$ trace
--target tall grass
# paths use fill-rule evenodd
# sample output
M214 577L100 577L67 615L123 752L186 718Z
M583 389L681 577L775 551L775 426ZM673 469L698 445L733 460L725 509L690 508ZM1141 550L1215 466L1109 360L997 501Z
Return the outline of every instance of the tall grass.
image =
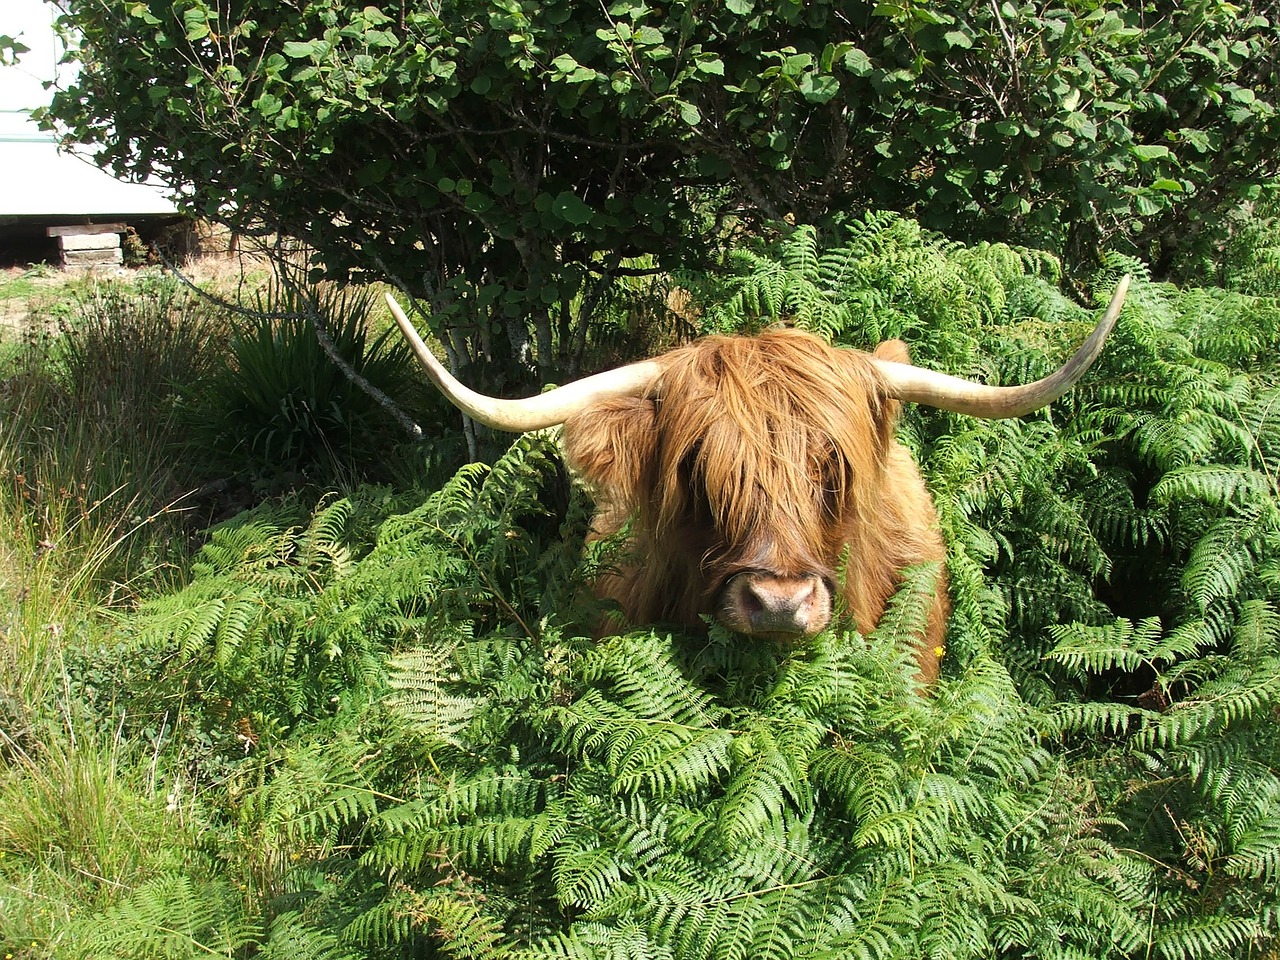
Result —
M0 679L4 689L34 692L56 659L61 636L74 625L83 609L118 603L134 595L137 584L163 578L181 549L180 526L172 522L197 474L179 452L182 444L177 401L180 388L200 378L211 362L223 322L168 283L138 288L110 284L89 289L56 335L29 336L3 373L0 424L0 527L9 532L0 549L0 588L6 644ZM137 531L150 527L150 536L138 538Z
M184 501L201 473L197 462L186 456L179 398L183 390L206 375L224 338L225 319L169 282L148 279L141 284L98 284L78 293L60 319L5 349L0 374L0 594L0 949L14 956L73 956L63 937L76 912L99 907L155 870L182 858L190 844L144 756L133 756L83 708L63 660L67 651L111 643L110 608L126 606L140 591L177 578L185 548Z
M258 332L259 353L233 349L254 326L163 278L143 277L131 283L74 284L57 308L29 318L32 333L0 343L0 958L112 956L93 946L95 920L118 908L128 928L131 894L181 874L183 883L201 884L221 857L186 759L173 757L173 706L155 686L166 665L143 657L126 681L109 665L121 662L117 625L139 597L182 581L190 552L212 518L204 493L262 469L283 469L279 446L263 445L266 435L298 445L311 436L306 429L335 410L336 426L321 439L344 438L339 459L388 466L386 416L328 367L311 328L274 322ZM413 388L414 368L397 342L366 334L368 298L335 295L327 310L339 351L372 382L394 394ZM266 381L269 396L256 417L236 419L246 387ZM341 481L343 471L318 472L319 482ZM296 424L286 415L304 406L310 418ZM218 886L236 902L241 894L227 881ZM254 873L245 857L228 872ZM292 306L268 304L268 312L288 311Z
M179 411L181 393L206 375L215 358L226 327L222 317L169 282L138 287L100 286L78 301L74 318L62 321L59 337L28 341L9 378L7 428L0 467L13 482L8 504L27 520L27 545L34 553L62 551L57 573L96 571L128 579L137 573L134 555L115 549L128 541L127 532L182 496L199 473L198 465L179 455L184 442Z
M171 802L156 780L148 779L145 759L131 756L114 732L92 733L67 726L63 736L45 736L31 753L10 743L0 778L0 849L7 863L0 863L0 944L20 946L28 956L75 956L74 944L66 942L82 916L91 914L159 872L180 866L195 843L180 806Z

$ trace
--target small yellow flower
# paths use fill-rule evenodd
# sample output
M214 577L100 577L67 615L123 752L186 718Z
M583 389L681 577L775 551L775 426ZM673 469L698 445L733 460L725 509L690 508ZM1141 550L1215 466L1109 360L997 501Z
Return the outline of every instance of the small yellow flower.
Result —
M934 648L934 652L936 657L940 659L945 655L946 650L945 646L939 645Z

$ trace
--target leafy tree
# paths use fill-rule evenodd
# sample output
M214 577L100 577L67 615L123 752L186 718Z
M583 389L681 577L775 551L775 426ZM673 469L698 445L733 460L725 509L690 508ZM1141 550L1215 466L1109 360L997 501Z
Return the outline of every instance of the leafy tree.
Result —
M1013 239L1065 253L1068 269L1093 261L1103 240L1126 244L1167 271L1222 210L1254 195L1276 176L1280 125L1274 107L1279 26L1272 10L1214 2L1148 6L989 4L754 1L584 4L569 0L362 4L341 0L313 0L285 5L238 0L67 0L64 24L80 36L80 78L55 96L47 117L121 175L162 174L181 188L179 200L194 212L238 227L279 230L310 242L328 274L389 276L423 298L455 364L536 360L543 372L577 367L596 305L615 279L630 269L705 265L735 225L750 227L765 219L817 222L830 213L877 206L913 212L925 225L961 239Z

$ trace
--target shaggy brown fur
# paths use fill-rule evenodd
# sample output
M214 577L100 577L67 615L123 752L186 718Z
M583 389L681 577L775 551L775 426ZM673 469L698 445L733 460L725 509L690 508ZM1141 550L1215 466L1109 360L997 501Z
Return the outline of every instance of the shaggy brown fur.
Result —
M570 418L563 429L566 455L597 496L596 536L612 535L631 518L636 562L597 584L598 593L617 600L625 617L636 623L662 621L696 626L699 615L713 613L718 592L738 572L761 569L787 578L816 574L832 584L842 573L844 607L860 631L873 630L907 565L944 559L944 549L933 506L916 465L893 436L899 408L865 354L832 348L811 334L781 329L755 337L710 337L660 356L663 372L648 396L601 402ZM920 673L925 680L934 678L948 609L944 582L939 584L926 635L919 646ZM906 361L906 347L894 340L875 351L878 357Z

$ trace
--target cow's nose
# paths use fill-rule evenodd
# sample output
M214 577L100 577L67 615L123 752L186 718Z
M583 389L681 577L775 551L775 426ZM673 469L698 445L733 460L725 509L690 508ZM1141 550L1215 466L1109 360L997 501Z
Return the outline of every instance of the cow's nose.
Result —
M748 571L731 578L724 590L717 616L723 625L738 632L752 634L813 635L829 624L831 614L831 596L824 580L816 575L785 577L757 571Z

